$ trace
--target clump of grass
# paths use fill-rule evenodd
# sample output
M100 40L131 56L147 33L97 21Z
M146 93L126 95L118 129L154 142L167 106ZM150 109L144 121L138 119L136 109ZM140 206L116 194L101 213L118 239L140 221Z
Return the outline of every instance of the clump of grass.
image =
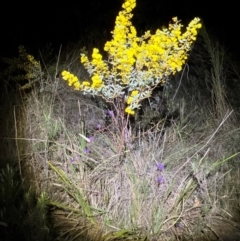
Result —
M15 240L19 239L24 240L40 240L47 239L51 236L50 233L50 218L48 215L48 199L47 194L43 191L39 196L30 188L26 188L27 184L26 180L21 180L17 166L12 166L6 161L6 166L0 170L0 213L1 213L0 217L1 223L0 228L1 232L1 240ZM1 162L5 162L2 159Z

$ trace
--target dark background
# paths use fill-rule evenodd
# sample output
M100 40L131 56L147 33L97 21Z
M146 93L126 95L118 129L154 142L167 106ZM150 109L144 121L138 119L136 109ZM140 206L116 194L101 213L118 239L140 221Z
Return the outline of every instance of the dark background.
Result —
M61 44L64 46L71 42L77 42L88 38L97 40L101 37L106 37L111 38L110 32L113 28L115 19L122 6L123 0L101 0L73 1L69 0L64 2L56 2L50 1L46 3L38 1L25 2L19 1L16 3L9 1L5 4L0 17L2 27L1 32L1 41L0 56L9 56L17 54L17 47L22 44L26 47L34 49L41 48L50 43L57 49ZM223 2L217 1L202 1L146 0L137 0L137 5L134 11L133 23L139 33L149 29L155 30L155 29L168 24L172 17L177 16L185 25L195 17L200 17L204 23L208 31L217 38L219 42L225 46L227 51L232 53L235 57L239 56L239 16L237 4L230 1Z

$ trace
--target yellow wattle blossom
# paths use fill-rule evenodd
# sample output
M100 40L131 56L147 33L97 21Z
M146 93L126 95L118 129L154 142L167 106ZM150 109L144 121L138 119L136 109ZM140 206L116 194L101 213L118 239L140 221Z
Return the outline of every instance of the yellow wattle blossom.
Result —
M132 98L133 97L135 96L140 92L138 90L133 90L131 93Z
M97 88L101 87L102 83L102 81L98 75L94 75L92 78L92 83L91 87L93 88Z
M82 55L80 60L82 64L83 63L84 65L84 63L88 62L88 58L86 56Z
M127 107L126 107L125 111L127 114L134 115L135 113L134 109L133 111L129 106Z
M33 55L28 54L24 46L19 46L19 59L14 60L14 63L16 63L19 70L24 71L25 74L20 73L13 77L11 77L17 81L22 80L27 80L27 83L24 84L19 87L22 90L30 89L34 84L34 83L38 81L42 81L42 76L43 78L44 73L42 70L42 68L40 62L35 59Z
M129 105L133 100L133 97L131 96L129 96L127 100L127 104Z
M92 83L85 81L81 84L76 77L63 71L63 78L71 85L78 89L82 90L86 93L103 96L108 101L113 99L123 94L126 89L130 90L128 95L124 96L126 101L125 113L133 115L135 113L134 109L138 108L141 100L152 95L152 89L159 84L164 84L169 76L181 71L188 57L188 53L191 48L193 43L196 39L197 33L201 25L199 18L194 18L189 24L183 34L182 30L182 26L176 16L172 19L172 23L167 28L159 29L152 35L149 30L142 36L138 38L136 29L132 24L131 19L133 15L132 12L136 5L136 0L124 0L122 7L123 8L116 17L115 26L112 32L112 40L106 42L104 49L108 54L108 60L104 61L102 55L97 48L93 48L92 59L90 61L85 54L81 54L81 62L90 74Z
M81 90L82 87L77 77L69 72L67 71L63 71L62 74L62 78L67 81L69 86L75 86L73 87L77 90Z
M84 81L83 80L82 85L86 87L91 85L90 84L88 81Z
M130 1L125 1L125 2L122 6L127 12L131 12L135 7L136 5L136 1L134 0L128 0Z

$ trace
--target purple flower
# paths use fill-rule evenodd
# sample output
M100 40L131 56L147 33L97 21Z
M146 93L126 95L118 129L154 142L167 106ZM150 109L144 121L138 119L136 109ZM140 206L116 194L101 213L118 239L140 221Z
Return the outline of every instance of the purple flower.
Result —
M97 126L96 126L99 131L101 128L101 124L97 124Z
M160 175L157 179L158 184L162 184L164 180L165 179L161 176Z
M86 155L89 154L90 150L86 147L84 150L84 152Z
M74 162L74 158L70 157L70 162L73 163Z
M113 110L108 110L108 114L113 118L114 118L114 114Z
M176 223L175 226L179 228L183 228L183 224L180 222Z
M90 136L89 138L88 136L89 142L93 142L94 141L94 137L92 136Z
M157 164L158 169L161 171L165 170L164 169L164 164L160 162Z

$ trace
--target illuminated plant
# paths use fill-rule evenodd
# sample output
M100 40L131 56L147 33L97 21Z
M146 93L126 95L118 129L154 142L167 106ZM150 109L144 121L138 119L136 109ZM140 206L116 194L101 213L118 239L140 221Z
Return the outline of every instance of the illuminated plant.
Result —
M34 56L28 54L24 46L19 46L19 57L9 58L2 58L3 62L8 65L10 66L4 70L2 74L4 77L11 81L15 82L19 85L21 90L25 90L30 88L34 85L33 84L37 82L41 83L43 79L44 72L43 72L39 61L35 60Z
M173 75L177 72L182 70L182 67L185 63L190 49L193 43L196 39L197 29L201 28L200 18L194 18L190 23L183 34L181 30L182 26L176 17L173 18L173 23L167 28L161 30L157 29L154 35L148 31L141 37L137 37L137 33L135 28L130 21L133 15L132 12L136 5L136 0L125 0L122 11L120 11L116 19L114 30L112 32L113 37L111 41L106 42L104 49L108 54L108 60L103 60L102 56L97 48L93 49L91 62L85 54L81 54L81 62L87 70L91 78L91 82L85 80L81 81L73 74L64 70L62 74L64 80L68 81L69 86L74 86L75 90L79 90L89 94L102 96L107 101L112 101L117 98L123 99L125 104L124 108L126 113L134 115L135 111L140 105L140 101L151 96L153 89L160 84L164 85L169 76Z

